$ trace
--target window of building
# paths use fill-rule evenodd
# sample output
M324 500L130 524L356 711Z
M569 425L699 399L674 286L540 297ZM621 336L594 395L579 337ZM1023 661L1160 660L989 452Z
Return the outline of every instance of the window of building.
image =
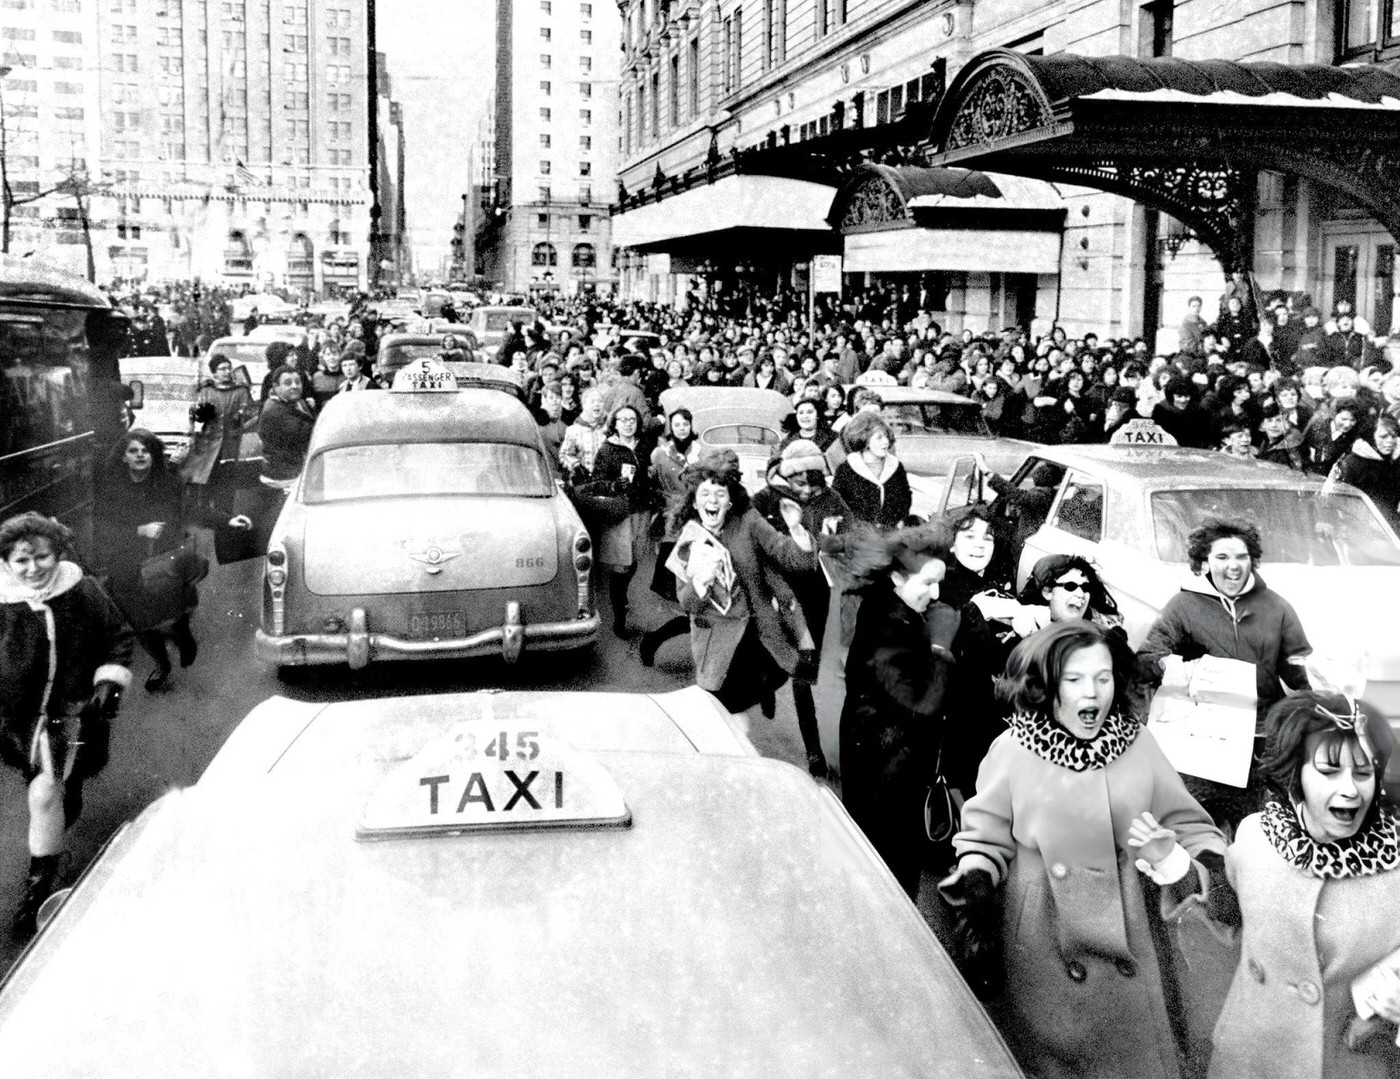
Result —
M38 81L31 79L8 79L4 85L4 88L12 93L29 93L38 91Z
M669 123L672 128L679 126L680 122L680 59L679 54L674 54L670 57L668 88L668 115Z
M351 69L349 64L326 64L325 69L327 84L342 84L351 82ZM306 64L296 64L300 77L293 81L306 81Z
M580 40L585 45L591 45L593 40L592 30L585 29L580 31Z
M286 130L289 138L295 140L304 140L309 139L309 120L301 119L291 119L286 121Z
M544 122L550 122L552 117L552 110L548 107L543 107L539 109L540 120Z
M549 41L552 39L552 31L550 27L540 27L540 36L542 40Z
M845 24L847 13L847 7L846 0L816 0L816 11L817 19L816 34L820 37L832 32Z
M21 28L11 26L7 27L0 27L0 38L11 40L26 41L31 41L35 40L35 31L31 28Z
M57 56L53 58L53 66L56 69L69 70L82 70L84 66L82 57L66 56Z
M689 41L687 72L690 115L692 119L699 115L699 70L700 66L699 55L699 39L697 35Z
M591 109L581 109L579 112L579 119L580 123L586 126L591 124L592 116Z
M721 84L722 90L727 93L735 88L736 53L735 49L736 37L735 17L732 15L724 19L722 26L722 51ZM816 0L819 5L823 0Z
M572 266L575 268L588 269L596 266L596 253L593 244L582 243L574 246L572 253Z
M552 162L548 160L541 160L539 163L539 172L542 174L547 175L551 173L552 169Z
M85 112L82 107L65 106L55 108L54 113L55 119L62 120L84 120Z
M63 13L76 13L81 11L81 0L51 0L51 7L54 12Z
M3 4L0 4L0 8L15 10L24 10L29 8L30 4L30 0L3 0Z
M543 133L539 136L541 148L547 149L551 147L551 137L548 133Z
M551 188L548 186L540 186L537 188L538 200L548 204L551 200Z
M304 91L299 92L287 92L284 96L284 107L290 110L299 111L307 111L309 108L309 94Z
M108 11L113 14L135 13L136 9L136 0L110 0Z
M332 92L327 95L328 111L348 111L351 107L351 99L352 95L348 93L338 93Z
M548 69L552 67L552 59L550 54L540 54L539 59L540 65L544 68Z
M579 136L579 149L586 152L591 151L592 145L592 141L591 136Z
M535 245L532 251L532 266L557 266L557 252L553 244L543 242Z
M246 17L245 8L242 0L237 0L237 2L226 2L222 4L222 12L224 19L232 21L246 21Z
M296 52L303 53L307 51L308 45L308 40L307 35L288 34L283 37L285 52Z
M1339 59L1393 59L1400 55L1400 4L1395 0L1343 0L1337 5L1336 17L1337 21L1336 36Z
M591 230L592 216L584 214L578 216L578 229L582 232L586 232Z
M326 15L327 25L330 27L339 27L343 28L351 26L351 10L347 8L331 9L327 10Z
M33 67L37 62L37 57L33 54L26 54L10 51L6 51L3 55L3 62L13 67Z
M34 104L29 104L19 103L11 105L7 104L5 112L6 117L21 119L38 117L38 106Z
M540 0L540 12L547 15L552 13L552 5L551 0Z
M645 142L646 134L646 85L643 81L638 87L637 94L637 136L639 146Z
M14 155L9 158L10 165L19 170L37 170L39 166L39 158L34 155Z
M537 226L543 228L549 228L549 215L542 213L537 215Z
M592 18L593 6L591 3L582 3L580 6L580 13L583 18Z
M592 84L589 82L581 82L579 85L579 89L580 97L585 98L591 98L592 94Z
M179 56L161 56L159 59L162 73L170 75L178 75L183 73L183 59Z
M223 31L223 38L224 49L227 51L237 50L238 51L246 51L246 33L242 31Z
M119 24L114 24L111 28L111 40L115 43L131 42L136 40L137 34L137 29L135 25Z
M53 85L55 94L79 94L83 93L84 87L82 83L76 82L56 81Z
M660 76L659 72L653 72L650 81L650 133L653 138L657 138L659 134L659 120Z
M764 0L764 47L763 56L764 70L770 70L780 65L785 61L786 42L786 0Z
M52 32L54 41L59 43L76 44L82 44L83 38L81 32L69 30L57 30Z
M580 71L586 73L591 72L592 68L592 59L588 56L581 56L579 59L580 67Z
M540 80L539 87L541 92L548 97L551 93L551 83L547 80Z
M160 17L170 17L178 19L182 17L182 0L157 0L156 7L156 14Z
M184 130L184 118L182 114L166 113L162 115L162 132L168 134L183 134Z
M591 176L591 162L587 161L582 161L579 165L579 176Z

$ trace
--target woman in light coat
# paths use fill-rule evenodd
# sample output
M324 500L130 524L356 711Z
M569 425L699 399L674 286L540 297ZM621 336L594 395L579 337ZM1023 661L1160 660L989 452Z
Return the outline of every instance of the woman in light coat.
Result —
M1168 1001L1174 998L1174 970L1162 967L1154 941L1164 920L1206 897L1211 860L1218 866L1226 843L1204 810L1191 797L1156 742L1129 711L1132 658L1122 642L1087 620L1055 623L1024 640L1010 656L1001 692L1015 710L1009 728L992 745L979 771L976 794L963 806L961 831L953 838L959 866L939 887L960 916L959 959L1028 1074L1047 1079L1177 1079L1183 1074L1185 1048L1178 1045ZM1143 875L1162 887L1161 910L1148 901Z
M185 481L204 493L204 502L224 516L232 512L233 495L238 483L237 466L241 453L243 436L256 430L259 413L248 387L233 381L231 359L221 354L216 354L208 361L212 379L201 386L191 410L191 445L180 470Z
M1393 1079L1400 1074L1397 1024L1400 1020L1400 824L1394 811L1382 803L1379 787L1395 743L1384 717L1371 705L1329 693L1305 691L1278 702L1268 716L1269 737L1260 770L1270 793L1263 812L1245 818L1227 854L1226 866L1243 921L1240 962L1215 1030L1210 1079Z

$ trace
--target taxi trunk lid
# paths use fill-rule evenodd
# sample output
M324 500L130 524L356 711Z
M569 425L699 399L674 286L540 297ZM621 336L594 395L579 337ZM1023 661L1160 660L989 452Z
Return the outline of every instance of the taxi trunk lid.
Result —
M528 587L551 581L558 572L559 551L553 507L549 499L476 497L468 499L380 499L337 505L319 505L308 516L302 549L306 554L303 571L305 586L317 595L382 595Z

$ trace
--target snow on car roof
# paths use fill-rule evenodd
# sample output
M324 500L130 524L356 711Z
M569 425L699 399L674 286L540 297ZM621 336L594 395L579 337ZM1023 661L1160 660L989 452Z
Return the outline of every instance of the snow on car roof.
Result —
M452 393L409 394L385 392L336 395L326 404L314 428L309 454L315 454L331 446L381 444L399 442L453 442L468 441L499 442L540 447L538 427L526 406L511 394L492 389L469 388Z

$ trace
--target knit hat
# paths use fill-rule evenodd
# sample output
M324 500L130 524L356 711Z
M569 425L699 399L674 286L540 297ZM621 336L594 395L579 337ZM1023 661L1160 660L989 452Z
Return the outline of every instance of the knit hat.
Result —
M796 474L809 471L826 471L827 463L825 456L815 442L807 439L796 439L783 449L780 457L779 474L785 478Z

